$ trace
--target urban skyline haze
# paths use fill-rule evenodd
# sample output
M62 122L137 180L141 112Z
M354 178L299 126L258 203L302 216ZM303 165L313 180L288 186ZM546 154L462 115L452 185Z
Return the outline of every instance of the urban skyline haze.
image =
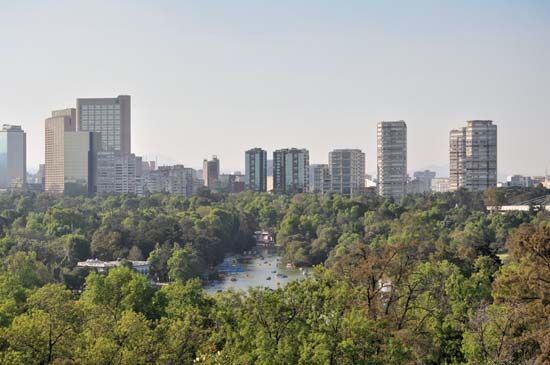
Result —
M404 120L408 127L408 171L434 169L441 176L448 175L449 131L468 120L489 118L499 126L498 177L510 174L542 175L550 165L547 140L550 133L550 22L550 2L541 1L508 2L504 1L392 2L391 6L381 2L276 1L268 4L242 0L221 3L210 1L94 1L0 1L0 43L5 54L0 59L0 123L21 125L27 134L27 167L35 170L44 160L44 121L53 109L76 108L76 99L124 95L132 96L132 152L149 159L200 168L204 158L219 155L221 171L244 170L244 151L258 146L267 150L269 159L276 148L308 148L311 163L326 163L331 149L356 147L366 153L366 172L376 172L376 124L383 120Z

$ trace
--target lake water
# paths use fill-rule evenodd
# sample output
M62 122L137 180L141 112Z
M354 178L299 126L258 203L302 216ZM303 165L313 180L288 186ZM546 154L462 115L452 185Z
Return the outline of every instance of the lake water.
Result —
M247 291L251 287L265 287L273 289L279 288L292 281L302 279L305 277L301 271L297 269L289 269L280 263L280 256L277 248L258 247L254 249L256 254L244 256L240 255L234 255L226 257L223 263L217 266L217 271L222 275L222 279L211 282L205 286L205 290L209 293L215 293L221 290L226 290L230 289Z

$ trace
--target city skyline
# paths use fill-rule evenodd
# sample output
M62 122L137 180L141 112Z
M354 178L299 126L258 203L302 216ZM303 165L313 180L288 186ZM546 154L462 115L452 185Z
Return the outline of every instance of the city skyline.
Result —
M93 8L74 2L31 2L23 3L2 2L0 18L0 39L9 57L1 59L0 76L4 86L0 92L0 123L21 125L28 135L28 170L36 170L44 160L43 118L51 109L76 108L75 99L108 95L132 95L132 153L163 164L181 163L199 169L203 159L214 154L220 156L222 171L244 170L242 151L259 146L271 152L285 146L299 146L310 150L310 163L326 163L330 150L358 148L366 153L366 171L373 175L376 170L376 124L382 120L405 120L408 126L408 171L438 170L438 176L448 176L448 131L468 120L487 119L499 124L499 180L510 174L543 175L550 166L545 137L550 133L550 91L545 87L550 81L547 66L550 62L550 4L540 1L527 1L520 4L448 2L435 8L426 2L390 7L381 4L349 2L337 7L316 3L293 4L285 1L263 6L243 1L213 6L207 2L180 4L164 1L129 6L104 2ZM47 18L66 19L65 23L43 26ZM133 22L120 24L119 13L126 12ZM69 44L75 57L65 57L61 50ZM101 18L101 27L96 27L96 19ZM213 138L202 139L204 133Z

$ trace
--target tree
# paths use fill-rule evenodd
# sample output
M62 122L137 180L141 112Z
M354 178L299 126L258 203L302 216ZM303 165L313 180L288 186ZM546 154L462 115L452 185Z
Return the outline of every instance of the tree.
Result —
M170 258L167 263L169 270L169 278L174 281L178 280L184 282L192 278L199 277L204 269L204 265L201 259L195 250L186 246L186 247L174 249Z
M71 293L60 284L48 284L38 290L29 297L27 303L29 308L27 312L15 318L7 331L6 335L10 351L15 352L27 363L50 363L57 359L70 359L72 355L72 345L78 333L82 315L76 306Z

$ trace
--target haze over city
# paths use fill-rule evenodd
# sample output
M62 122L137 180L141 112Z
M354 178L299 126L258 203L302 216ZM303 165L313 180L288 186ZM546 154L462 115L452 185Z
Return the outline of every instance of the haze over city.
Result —
M271 151L283 147L309 148L311 163L326 161L328 152L335 148L360 148L365 152L367 172L376 172L376 124L382 120L406 120L408 127L408 170L431 168L443 177L448 170L449 131L472 119L490 119L499 125L498 176L514 173L541 175L550 167L546 141L550 132L550 22L550 3L544 1L486 2L462 1L439 3L433 1L380 3L352 1L334 3L314 1L257 3L250 1L215 2L205 1L106 2L54 1L1 1L0 43L4 52L0 60L0 122L22 125L27 133L28 168L34 171L44 160L44 122L51 110L74 107L76 98L132 94L132 151L161 163L179 163L199 168L203 158L218 154L224 171L244 170L244 150L259 146Z

